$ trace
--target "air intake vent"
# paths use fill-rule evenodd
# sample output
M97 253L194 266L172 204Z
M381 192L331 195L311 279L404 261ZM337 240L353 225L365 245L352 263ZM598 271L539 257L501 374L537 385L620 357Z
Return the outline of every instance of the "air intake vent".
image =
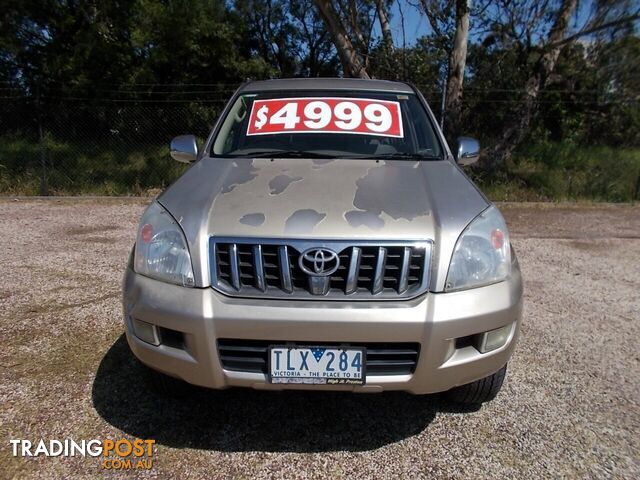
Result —
M366 347L366 369L367 375L395 375L412 374L415 370L419 354L419 343L351 343L347 344L332 342L319 342L324 346L341 346ZM223 368L234 371L260 373L267 374L268 345L286 345L297 346L314 345L319 343L258 340L219 339L218 344L218 351Z
M212 286L223 293L233 296L284 298L314 298L323 297L336 300L351 298L355 300L412 298L425 292L428 287L430 258L433 244L429 241L413 242L357 242L308 241L261 239L233 239L212 237L210 241L210 258L212 277Z

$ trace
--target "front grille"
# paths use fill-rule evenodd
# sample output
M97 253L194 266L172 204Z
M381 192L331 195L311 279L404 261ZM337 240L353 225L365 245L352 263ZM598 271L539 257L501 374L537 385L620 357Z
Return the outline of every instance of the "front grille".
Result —
M323 346L366 347L366 375L393 375L412 374L415 370L419 355L420 344L416 343L346 343L328 342L296 342L260 340L219 339L218 344L218 351L223 368L227 370L267 374L268 346L270 345L313 346L319 345Z
M348 297L358 300L412 298L427 291L429 279L429 269L432 246L431 241L407 242L360 242L326 241L221 238L213 236L210 241L210 263L213 287L225 294L234 296L284 298L316 298L322 296L336 301ZM300 267L300 255L319 249L336 253L338 262L337 269L326 276L311 275Z

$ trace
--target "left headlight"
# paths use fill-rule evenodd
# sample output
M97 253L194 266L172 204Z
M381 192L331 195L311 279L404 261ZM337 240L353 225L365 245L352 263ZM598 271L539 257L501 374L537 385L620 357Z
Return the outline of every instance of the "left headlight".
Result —
M155 201L148 208L143 215L139 226L135 248L134 270L140 274L164 281L184 286L194 286L194 277L191 260L185 237L180 227L166 210Z
M491 206L472 221L463 232L457 241L450 264L445 287L446 291L460 290L492 284L506 279L511 271L511 255L508 231L503 217L495 206Z

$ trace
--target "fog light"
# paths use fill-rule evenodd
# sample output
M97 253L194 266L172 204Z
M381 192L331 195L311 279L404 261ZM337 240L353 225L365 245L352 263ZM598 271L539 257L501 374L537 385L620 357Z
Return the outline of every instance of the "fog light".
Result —
M510 324L503 327L486 332L478 336L478 344L476 347L480 353L486 353L497 349L505 345L510 335L513 324Z
M157 346L160 344L159 337L155 325L142 321L132 318L131 321L134 333L137 337L143 341L151 344Z

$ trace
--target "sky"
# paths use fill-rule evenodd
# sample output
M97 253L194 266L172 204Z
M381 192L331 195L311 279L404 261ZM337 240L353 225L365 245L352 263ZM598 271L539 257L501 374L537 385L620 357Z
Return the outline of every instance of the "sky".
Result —
M403 4L402 9L404 13L404 23L406 40L407 46L415 44L416 40L430 31L426 18L422 15L420 15L417 9L403 1L396 1L390 10L391 18L391 25L395 41L398 46L402 46L402 25L399 4ZM375 33L379 34L379 31Z

